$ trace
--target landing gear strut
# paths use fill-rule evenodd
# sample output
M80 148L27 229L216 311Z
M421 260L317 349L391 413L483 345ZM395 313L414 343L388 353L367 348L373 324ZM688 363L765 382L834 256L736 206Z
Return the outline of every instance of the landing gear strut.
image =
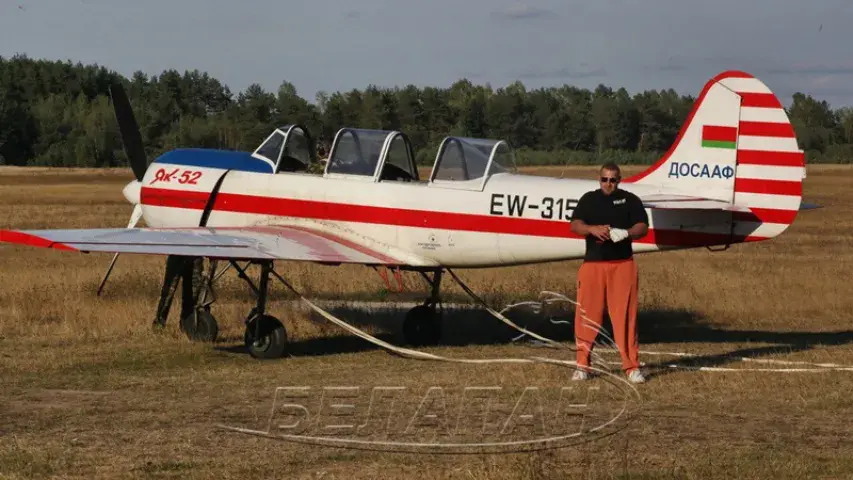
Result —
M435 270L431 280L426 274L421 272L431 287L430 297L421 305L413 308L408 312L403 323L403 335L406 343L415 346L429 346L438 344L442 335L442 330L439 292L442 274L442 270ZM437 304L440 310L435 309Z
M251 311L246 320L246 327L244 335L244 342L248 351L252 357L262 359L278 358L285 355L287 344L287 334L284 325L276 318L265 313L269 286L270 275L274 274L272 261L259 262L261 269L261 273L257 289L242 268L231 262L237 271L239 276L247 282L257 296L257 304Z
M210 311L210 306L215 300L213 289L216 271L216 261L211 261L206 278L201 278L204 258L199 258L188 261L185 268L192 269L191 278L184 277L184 282L190 281L192 285L193 296L195 303L192 312L180 319L180 328L192 341L214 342L218 334L218 323ZM208 302L208 294L211 298Z

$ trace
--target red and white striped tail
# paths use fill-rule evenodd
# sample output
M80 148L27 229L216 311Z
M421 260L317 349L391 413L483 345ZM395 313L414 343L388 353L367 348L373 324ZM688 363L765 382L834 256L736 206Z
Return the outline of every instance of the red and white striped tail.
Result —
M780 234L793 222L800 207L802 195L802 182L805 177L805 155L798 145L793 127L780 101L762 81L743 71L726 71L711 79L704 87L671 149L654 166L624 182L658 187L661 193L694 195L750 207L752 214L737 214L738 228L753 239L771 238Z
M730 72L730 76L720 81L723 85L735 91L742 98L741 102L737 149L737 165L735 174L733 203L751 208L753 214L739 220L760 222L752 236L774 237L782 233L794 221L801 204L805 174L805 155L798 145L793 127L780 101L762 81L742 72Z

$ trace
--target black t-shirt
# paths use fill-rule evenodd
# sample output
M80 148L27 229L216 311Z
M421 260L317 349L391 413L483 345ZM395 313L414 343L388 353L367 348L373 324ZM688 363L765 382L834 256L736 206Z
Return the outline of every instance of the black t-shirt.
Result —
M648 224L648 217L640 199L635 194L618 188L609 195L605 195L601 189L584 193L573 212L572 220L582 220L588 225L608 225L612 228L628 229L640 222ZM609 239L603 242L591 234L586 236L586 253L584 259L588 261L599 261L629 259L633 256L631 237L617 243Z

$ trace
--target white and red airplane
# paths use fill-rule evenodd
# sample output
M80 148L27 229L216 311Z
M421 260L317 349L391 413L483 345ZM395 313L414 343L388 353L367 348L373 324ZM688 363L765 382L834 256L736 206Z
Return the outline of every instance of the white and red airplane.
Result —
M297 125L278 128L252 153L182 148L164 154L148 165L128 100L119 86L111 91L126 150L136 178L122 192L135 209L128 228L0 231L0 241L72 251L175 255L234 261L247 260L262 267L258 289L237 269L258 294L258 303L246 322L246 345L253 357L279 357L286 349L286 332L280 321L265 313L269 277L275 260L309 261L330 264L350 263L420 271L433 285L429 299L408 313L403 328L409 343L436 343L441 321L436 310L442 270L458 267L481 268L579 259L584 256L585 240L570 231L571 212L582 194L600 187L596 180L550 178L516 173L512 148L506 141L450 137L443 140L429 179L420 180L412 146L403 132L344 128L336 134L323 174L307 171L314 159L313 144L305 128ZM706 83L672 147L659 161L640 174L623 180L619 187L639 195L650 216L649 234L633 244L635 253L718 246L772 239L786 230L804 206L801 202L806 163L783 105L764 83L743 71L725 71ZM197 308L193 327L215 337L217 326L208 306ZM140 217L148 227L134 228Z

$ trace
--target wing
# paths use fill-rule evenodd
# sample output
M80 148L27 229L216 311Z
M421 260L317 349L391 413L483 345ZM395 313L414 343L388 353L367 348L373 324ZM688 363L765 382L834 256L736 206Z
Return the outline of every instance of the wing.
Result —
M711 199L700 197L670 194L655 194L651 195L640 196L641 201L645 207L653 209L678 209L701 210L717 210L748 213L752 211L747 207L719 200Z
M293 226L268 226L263 227L229 228L179 228L169 229L135 228L44 230L20 231L0 230L0 242L71 251L177 255L240 259L294 260L330 263L343 263L428 266L435 263L424 258L364 239L358 242L333 234L309 228Z

